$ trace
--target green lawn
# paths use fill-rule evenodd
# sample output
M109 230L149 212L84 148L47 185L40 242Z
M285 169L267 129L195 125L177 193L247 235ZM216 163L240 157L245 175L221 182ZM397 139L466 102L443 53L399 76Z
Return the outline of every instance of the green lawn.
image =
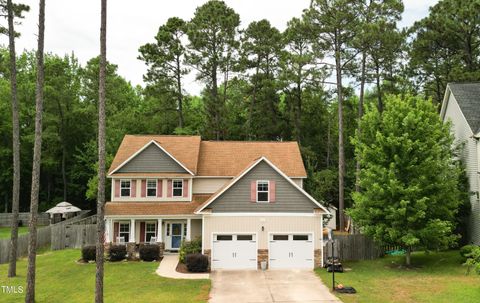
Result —
M9 227L0 227L0 239L5 239L10 238L11 234L11 228ZM21 226L23 227L19 227L19 235L28 233L28 227L26 226Z
M155 274L158 262L120 262L116 263L106 263L105 270L105 302L207 302L210 288L210 280L181 280L162 278ZM80 258L80 250L65 250L61 251L47 251L37 257L37 267L36 302L80 302L94 302L95 274L95 264L77 264L76 260ZM18 264L19 277L12 279L6 278L7 272L7 264L0 265L0 286L25 286L26 270L26 260L22 259ZM25 294L4 294L0 287L0 302L22 302Z
M361 302L374 303L399 302L406 303L411 302L454 303L463 303L480 302L480 276L474 273L465 276L466 268L461 265L462 261L457 250L448 252L432 253L428 255L424 253L415 253L412 258L413 269L398 267L404 262L404 257L387 257L371 261L345 262L344 267L351 268L351 271L336 274L336 281L345 285L352 286L358 291L356 295L338 295L345 302ZM327 273L325 269L317 269L317 273L327 285L331 288L331 273Z

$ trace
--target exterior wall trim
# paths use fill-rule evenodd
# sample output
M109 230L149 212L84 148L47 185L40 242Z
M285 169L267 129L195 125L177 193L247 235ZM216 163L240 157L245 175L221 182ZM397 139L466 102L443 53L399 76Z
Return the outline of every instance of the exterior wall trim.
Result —
M119 220L132 218L135 219L147 219L145 220L152 219L160 218L163 219L181 219L185 218L196 219L202 219L203 222L203 220L202 216L196 215L105 215L105 218L112 219L114 220L119 219Z
M300 187L272 163L265 157L261 157L249 167L244 171L224 188L213 196L208 203L207 203L195 212L196 214L200 214L204 209L235 184L241 179L250 171L260 163L260 162L264 161L292 185L309 199L327 214L331 213L322 205L318 202L303 189Z
M152 144L154 144L158 147L171 158L184 169L190 174L193 176L194 174L184 165L174 157L159 144L156 141L152 140L149 142L136 152L127 159L108 174L110 176L124 166L139 154L148 147Z

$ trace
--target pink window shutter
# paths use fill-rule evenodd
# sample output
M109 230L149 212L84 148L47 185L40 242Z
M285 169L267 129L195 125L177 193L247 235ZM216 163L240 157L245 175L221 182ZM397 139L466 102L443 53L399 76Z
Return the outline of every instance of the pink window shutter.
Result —
M183 197L188 197L189 195L189 181L188 179L184 179L183 182Z
M113 242L116 242L117 238L119 235L119 224L118 222L114 222L114 229Z
M131 183L131 188L130 197L136 197L136 186L137 180L132 180Z
M168 180L167 183L167 197L172 197L172 180Z
M163 184L162 180L157 180L157 197L162 197L163 186L162 186Z
M250 197L250 201L252 202L256 202L256 181L251 181L251 186Z
M114 196L116 197L120 197L120 180L114 180Z
M142 198L146 197L146 183L147 183L145 179L142 179L141 182L141 196Z
M140 243L145 242L145 222L140 222L140 239L139 241Z
M276 182L274 181L269 181L269 199L272 203L276 201Z

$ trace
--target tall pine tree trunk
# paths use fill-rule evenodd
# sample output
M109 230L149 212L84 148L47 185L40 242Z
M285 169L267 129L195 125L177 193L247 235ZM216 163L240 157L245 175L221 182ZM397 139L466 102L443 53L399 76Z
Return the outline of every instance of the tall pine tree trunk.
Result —
M105 194L105 139L106 125L105 110L106 88L106 35L107 1L103 0L101 2L101 15L100 38L100 55L99 78L99 103L98 107L99 111L98 116L98 181L97 204L97 238L98 236L96 247L96 277L95 300L96 303L103 303L103 298L104 256L105 225L104 216Z
M344 145L343 122L343 102L342 79L342 69L340 49L340 44L337 38L336 40L335 53L336 77L337 86L338 104L338 168L339 190L339 227L342 232L345 227L344 204L344 184L345 166Z
M11 95L12 117L13 158L13 179L12 202L12 212L11 235L10 247L9 264L8 277L16 277L16 264L18 240L18 228L19 206L20 176L20 138L19 115L19 109L17 95L17 79L15 41L14 20L14 16L12 0L7 0L8 20L9 49L10 59L10 73Z
M179 122L179 128L183 128L184 126L183 104L182 84L181 81L181 63L180 56L176 56L176 78L178 91L177 94Z
M361 75L360 92L358 108L358 123L357 130L359 136L361 132L361 123L360 123L363 116L364 99L364 95L366 78L366 52L364 51L362 52L361 71ZM360 192L359 179L360 169L361 169L359 160L357 157L356 162L356 179L355 188L356 192Z
M377 93L378 105L378 109L380 113L383 112L383 104L381 87L380 78L380 68L378 63L376 63L376 83Z
M35 301L35 282L36 260L37 230L37 226L40 174L41 157L42 135L43 94L44 84L44 42L45 20L45 0L39 0L39 25L37 57L36 104L34 148L32 174L31 199L30 210L29 233L28 258L27 279L25 302L32 303Z

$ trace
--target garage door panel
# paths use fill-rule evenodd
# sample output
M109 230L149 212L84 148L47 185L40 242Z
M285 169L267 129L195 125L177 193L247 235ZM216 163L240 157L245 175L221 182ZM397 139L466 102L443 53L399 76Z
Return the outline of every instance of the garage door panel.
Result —
M269 259L270 263L270 268L275 269L288 269L292 268L303 269L309 269L313 268L313 233L308 234L288 234L288 238L284 235L270 235Z
M256 260L257 254L257 245L255 235L239 235L234 234L230 235L214 235L214 238L212 250L212 269L257 269L257 264Z

